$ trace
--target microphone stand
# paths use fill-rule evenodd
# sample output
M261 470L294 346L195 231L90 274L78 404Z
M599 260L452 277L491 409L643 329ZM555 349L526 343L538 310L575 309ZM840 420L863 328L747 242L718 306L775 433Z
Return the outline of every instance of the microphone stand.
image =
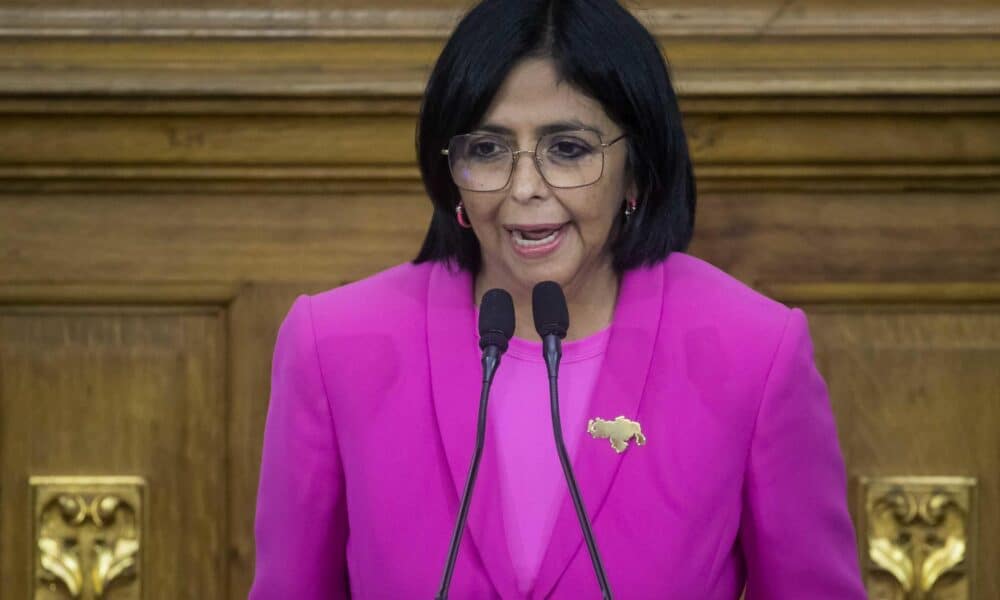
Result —
M587 546L604 600L612 600L612 594L583 502L564 443L561 422L558 394L558 368L561 357L561 340L556 334L543 335L543 352L548 372L551 415L555 442L558 455Z
M489 345L484 348L482 360L483 368L483 377L478 415L475 448L472 461L461 500L459 512L449 547L449 551L446 565L439 590L435 596L435 600L447 600L449 589L461 540L465 527L466 520L484 446L487 418L487 405L489 393L495 371L499 363L501 352L497 346Z

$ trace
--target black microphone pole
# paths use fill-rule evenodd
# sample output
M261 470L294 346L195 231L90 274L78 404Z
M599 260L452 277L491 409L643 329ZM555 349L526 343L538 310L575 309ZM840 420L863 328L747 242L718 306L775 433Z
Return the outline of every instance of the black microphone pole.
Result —
M543 342L543 353L548 373L552 426L557 452L568 486L604 600L612 600L612 595L592 530L564 443L558 397L558 370L561 357L561 341L566 335L569 324L568 309L562 289L556 282L547 281L538 284L534 287L532 296L533 312L535 327Z
M479 406L475 447L472 460L461 500L455 526L449 547L448 555L439 590L435 596L436 600L446 600L461 540L463 533L485 441L488 396L493 378L503 353L507 348L515 327L515 318L512 297L503 289L492 289L485 293L481 301L479 320L480 345L482 352L483 378Z

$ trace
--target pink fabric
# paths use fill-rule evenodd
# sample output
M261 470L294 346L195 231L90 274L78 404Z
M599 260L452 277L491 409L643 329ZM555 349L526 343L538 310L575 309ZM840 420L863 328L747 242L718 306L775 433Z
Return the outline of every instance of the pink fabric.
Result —
M498 370L490 397L488 447L499 456L501 499L507 542L520 593L529 595L555 523L562 498L567 494L566 482L559 463L553 436L547 371L542 354L542 343L513 337ZM606 329L583 339L564 343L559 378L560 414L567 452L572 460L581 439L578 433L586 430L591 393L597 378L610 332Z
M627 272L623 277L606 352L592 396L590 415L624 415L641 423L648 443L617 455L606 443L579 431L574 467L613 591L620 598L687 598L736 600L745 584L748 599L865 599L846 501L846 476L826 389L815 367L805 316L765 298L705 262L676 252L660 264ZM441 264L406 264L353 284L296 301L281 328L275 348L256 515L256 570L251 599L432 598L437 588L474 443L481 370L479 349L468 332L475 328L472 278ZM506 541L498 452L485 452L453 581L451 599L522 598ZM576 599L601 597L569 496L564 496L529 598Z

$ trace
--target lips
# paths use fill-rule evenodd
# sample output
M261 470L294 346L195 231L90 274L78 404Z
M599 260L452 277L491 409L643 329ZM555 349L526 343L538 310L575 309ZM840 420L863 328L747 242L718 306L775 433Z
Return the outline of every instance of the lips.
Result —
M504 227L510 232L510 234L514 249L518 253L525 256L535 257L547 254L554 250L562 239L566 223L552 223L548 224L514 225Z

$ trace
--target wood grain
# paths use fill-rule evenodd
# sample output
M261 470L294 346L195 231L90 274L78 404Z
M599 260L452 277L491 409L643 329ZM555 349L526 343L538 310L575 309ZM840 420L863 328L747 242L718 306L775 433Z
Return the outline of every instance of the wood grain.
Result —
M409 115L347 116L255 115L146 116L116 115L45 116L34 114L18 116L0 115L0 162L27 166L61 164L114 166L136 164L177 167L258 165L272 167L335 167L365 165L380 167L415 166L414 136L415 118ZM697 165L851 164L994 165L1000 163L1000 114L958 114L830 115L804 113L766 116L740 113L719 115L691 114L684 123L691 150ZM824 144L814 143L818 136L824 136Z
M996 439L1000 415L1000 303L977 308L892 309L873 305L862 307L807 306L819 368L826 376L839 426L841 444L852 475L965 475L977 478L980 528L976 534L980 549L972 561L978 577L976 598L993 598L1000 594L1000 573L993 567L1000 548L1000 514L994 508L1000 504L1000 447Z
M389 35L440 36L446 34L469 3L457 0L426 0L416 3L399 0L374 0L360 4L356 2L285 1L279 6L265 0L216 0L211 3L136 1L125 7L112 0L64 1L53 7L31 0L7 0L0 14L5 25L0 31L8 35L92 35L97 31L118 35L173 36L209 35L308 36L382 36ZM990 0L967 0L945 4L928 0L862 2L847 0L725 0L708 4L689 0L648 0L632 8L651 30L661 36L704 35L839 35L843 36L929 34L952 32L990 34L999 31L1000 11Z
M229 583L229 597L235 600L245 599L253 578L254 552L253 525L262 441L270 383L270 362L278 326L298 294L318 292L329 287L330 282L315 283L303 282L287 284L257 284L244 287L231 306L228 316L228 338L230 351L228 367L229 400L226 424L229 433L227 451L229 499L225 516L230 532L226 575Z
M148 95L215 97L231 95L323 98L331 96L416 97L422 93L428 72L442 46L444 36L432 38L399 36L360 38L349 37L256 39L247 35L230 38L194 37L137 39L96 34L87 38L0 36L0 92L10 94L143 96ZM1000 70L995 59L1000 43L996 35L969 34L859 37L709 35L664 39L660 42L682 95L816 95L861 96L874 94L995 95L1000 88Z
M360 277L413 257L425 231L431 208L424 195L344 195L333 198L320 195L270 196L191 196L156 196L108 195L83 202L72 196L0 196L0 222L8 224L0 244L0 279L9 282L38 282L40 274L53 281L137 282L147 279L166 282L229 281L341 281ZM837 194L831 193L711 193L702 196L693 252L750 282L889 281L995 281L1000 278L1000 198L995 194ZM72 255L62 251L68 246L78 249Z
M217 576L224 564L226 483L224 447L226 435L224 391L225 357L224 321L216 308L174 310L172 314L114 314L72 310L0 311L0 395L3 419L0 423L0 518L4 524L0 538L0 576L6 598L29 598L31 566L28 479L31 475L140 475L147 479L149 527L147 537L144 587L152 598L222 598L225 582Z
M831 282L984 282L1000 280L1000 197L995 193L910 192L906 193L800 193L786 192L702 194L692 251L748 282L774 283Z
M422 240L430 214L430 203L422 196L381 197L356 194L334 198L320 195L283 197L263 196L218 197L210 196L107 196L81 199L75 197L44 196L19 199L0 197L0 223L5 223L0 243L0 280L11 282L68 281L122 284L151 279L167 283L323 280L335 285L412 258Z
M176 0L4 0L0 5L0 577L0 599L27 597L27 475L130 472L148 477L151 520L147 598L245 598L253 575L253 517L271 354L278 325L296 294L326 289L413 258L431 212L415 165L414 126L427 73L466 1ZM995 435L1000 429L1000 304L1000 8L994 0L721 0L648 0L633 8L658 38L672 69L694 157L700 195L693 253L786 302L807 307L820 367L828 381L850 475L968 475L978 478L980 510L977 599L998 598L1000 459Z

